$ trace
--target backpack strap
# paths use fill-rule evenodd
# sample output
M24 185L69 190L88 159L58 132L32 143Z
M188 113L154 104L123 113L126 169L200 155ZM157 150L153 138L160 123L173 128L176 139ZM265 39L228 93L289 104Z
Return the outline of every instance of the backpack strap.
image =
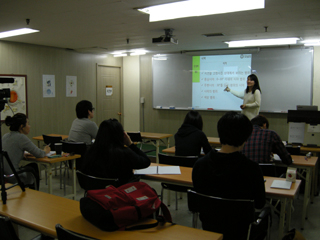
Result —
M124 230L128 231L139 230L153 228L157 226L158 226L159 222L160 221L155 221L155 222L147 224L133 225L135 226L130 227L130 226L125 228Z

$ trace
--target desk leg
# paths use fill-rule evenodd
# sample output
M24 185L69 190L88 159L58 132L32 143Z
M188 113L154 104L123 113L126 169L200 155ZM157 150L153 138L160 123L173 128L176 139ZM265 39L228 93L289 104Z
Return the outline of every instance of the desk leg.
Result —
M285 217L286 204L287 200L286 198L282 198L281 201L280 220L279 218L279 221L278 240L281 240L283 236L284 231Z
M170 138L168 136L167 141L167 148L170 148Z
M159 163L159 155L158 157L159 152L160 140L158 140L160 139L156 140L156 163Z
M285 230L285 232L288 232L290 230L291 222L291 218L292 208L293 200L291 199L288 200L287 215L286 213L287 218Z
M307 213L308 205L310 200L310 196L311 180L311 172L310 168L306 168L306 172L305 187L304 197L303 206L302 220L302 224L301 228L303 231L304 227L305 221L307 217Z
M47 174L48 189L48 193L51 194L52 194L52 164L45 164L46 169L45 170Z
M76 198L76 159L73 159L72 162L72 168L73 182L72 186L73 200L77 199Z

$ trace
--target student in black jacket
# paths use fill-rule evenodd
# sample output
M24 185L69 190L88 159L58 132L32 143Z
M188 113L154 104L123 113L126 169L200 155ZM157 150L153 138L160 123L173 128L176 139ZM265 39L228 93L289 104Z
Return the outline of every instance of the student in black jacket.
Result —
M134 180L133 170L147 168L150 164L150 160L147 155L134 145L126 132L124 132L122 125L115 119L110 119L108 120L104 120L100 125L95 141L85 156L82 172L96 177L107 178L119 178L121 185Z
M201 149L202 147L205 154L210 152L212 148L209 143L207 137L203 131L202 133L203 123L202 118L200 114L196 111L192 111L188 112L181 127L180 127L178 131L175 135L175 146L176 150L175 155L180 156L200 156Z

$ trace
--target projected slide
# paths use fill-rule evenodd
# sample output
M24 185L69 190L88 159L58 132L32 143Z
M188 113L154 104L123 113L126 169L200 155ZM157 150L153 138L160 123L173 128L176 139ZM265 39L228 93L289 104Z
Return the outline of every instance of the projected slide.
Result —
M218 110L240 110L240 106L243 102L243 100L234 96L229 92L223 90L228 86L231 90L244 91L246 87L247 76L251 74L251 66L252 54L238 54L236 55L227 55L205 56L194 56L192 62L192 107L195 109Z

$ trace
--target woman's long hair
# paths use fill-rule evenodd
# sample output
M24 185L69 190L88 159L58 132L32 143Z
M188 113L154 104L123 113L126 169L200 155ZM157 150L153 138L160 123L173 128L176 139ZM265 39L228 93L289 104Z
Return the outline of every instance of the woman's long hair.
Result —
M103 172L103 169L98 169L102 166L108 167L112 165L113 161L115 161L120 158L123 153L124 145L124 131L122 125L115 119L108 119L110 120L105 120L100 124L98 132L95 141L85 156L83 167L83 171L89 174L91 173L86 170L94 169L98 172Z
M192 125L202 131L203 127L203 121L201 116L199 112L192 110L193 111L189 111L186 116L184 120L183 124L188 124Z
M247 77L249 78L255 82L255 83L252 89L252 94L254 94L255 90L259 89L257 90L261 91L259 92L262 93L260 87L258 77L254 74L252 74ZM246 93L250 92L249 91L249 87L246 88Z

